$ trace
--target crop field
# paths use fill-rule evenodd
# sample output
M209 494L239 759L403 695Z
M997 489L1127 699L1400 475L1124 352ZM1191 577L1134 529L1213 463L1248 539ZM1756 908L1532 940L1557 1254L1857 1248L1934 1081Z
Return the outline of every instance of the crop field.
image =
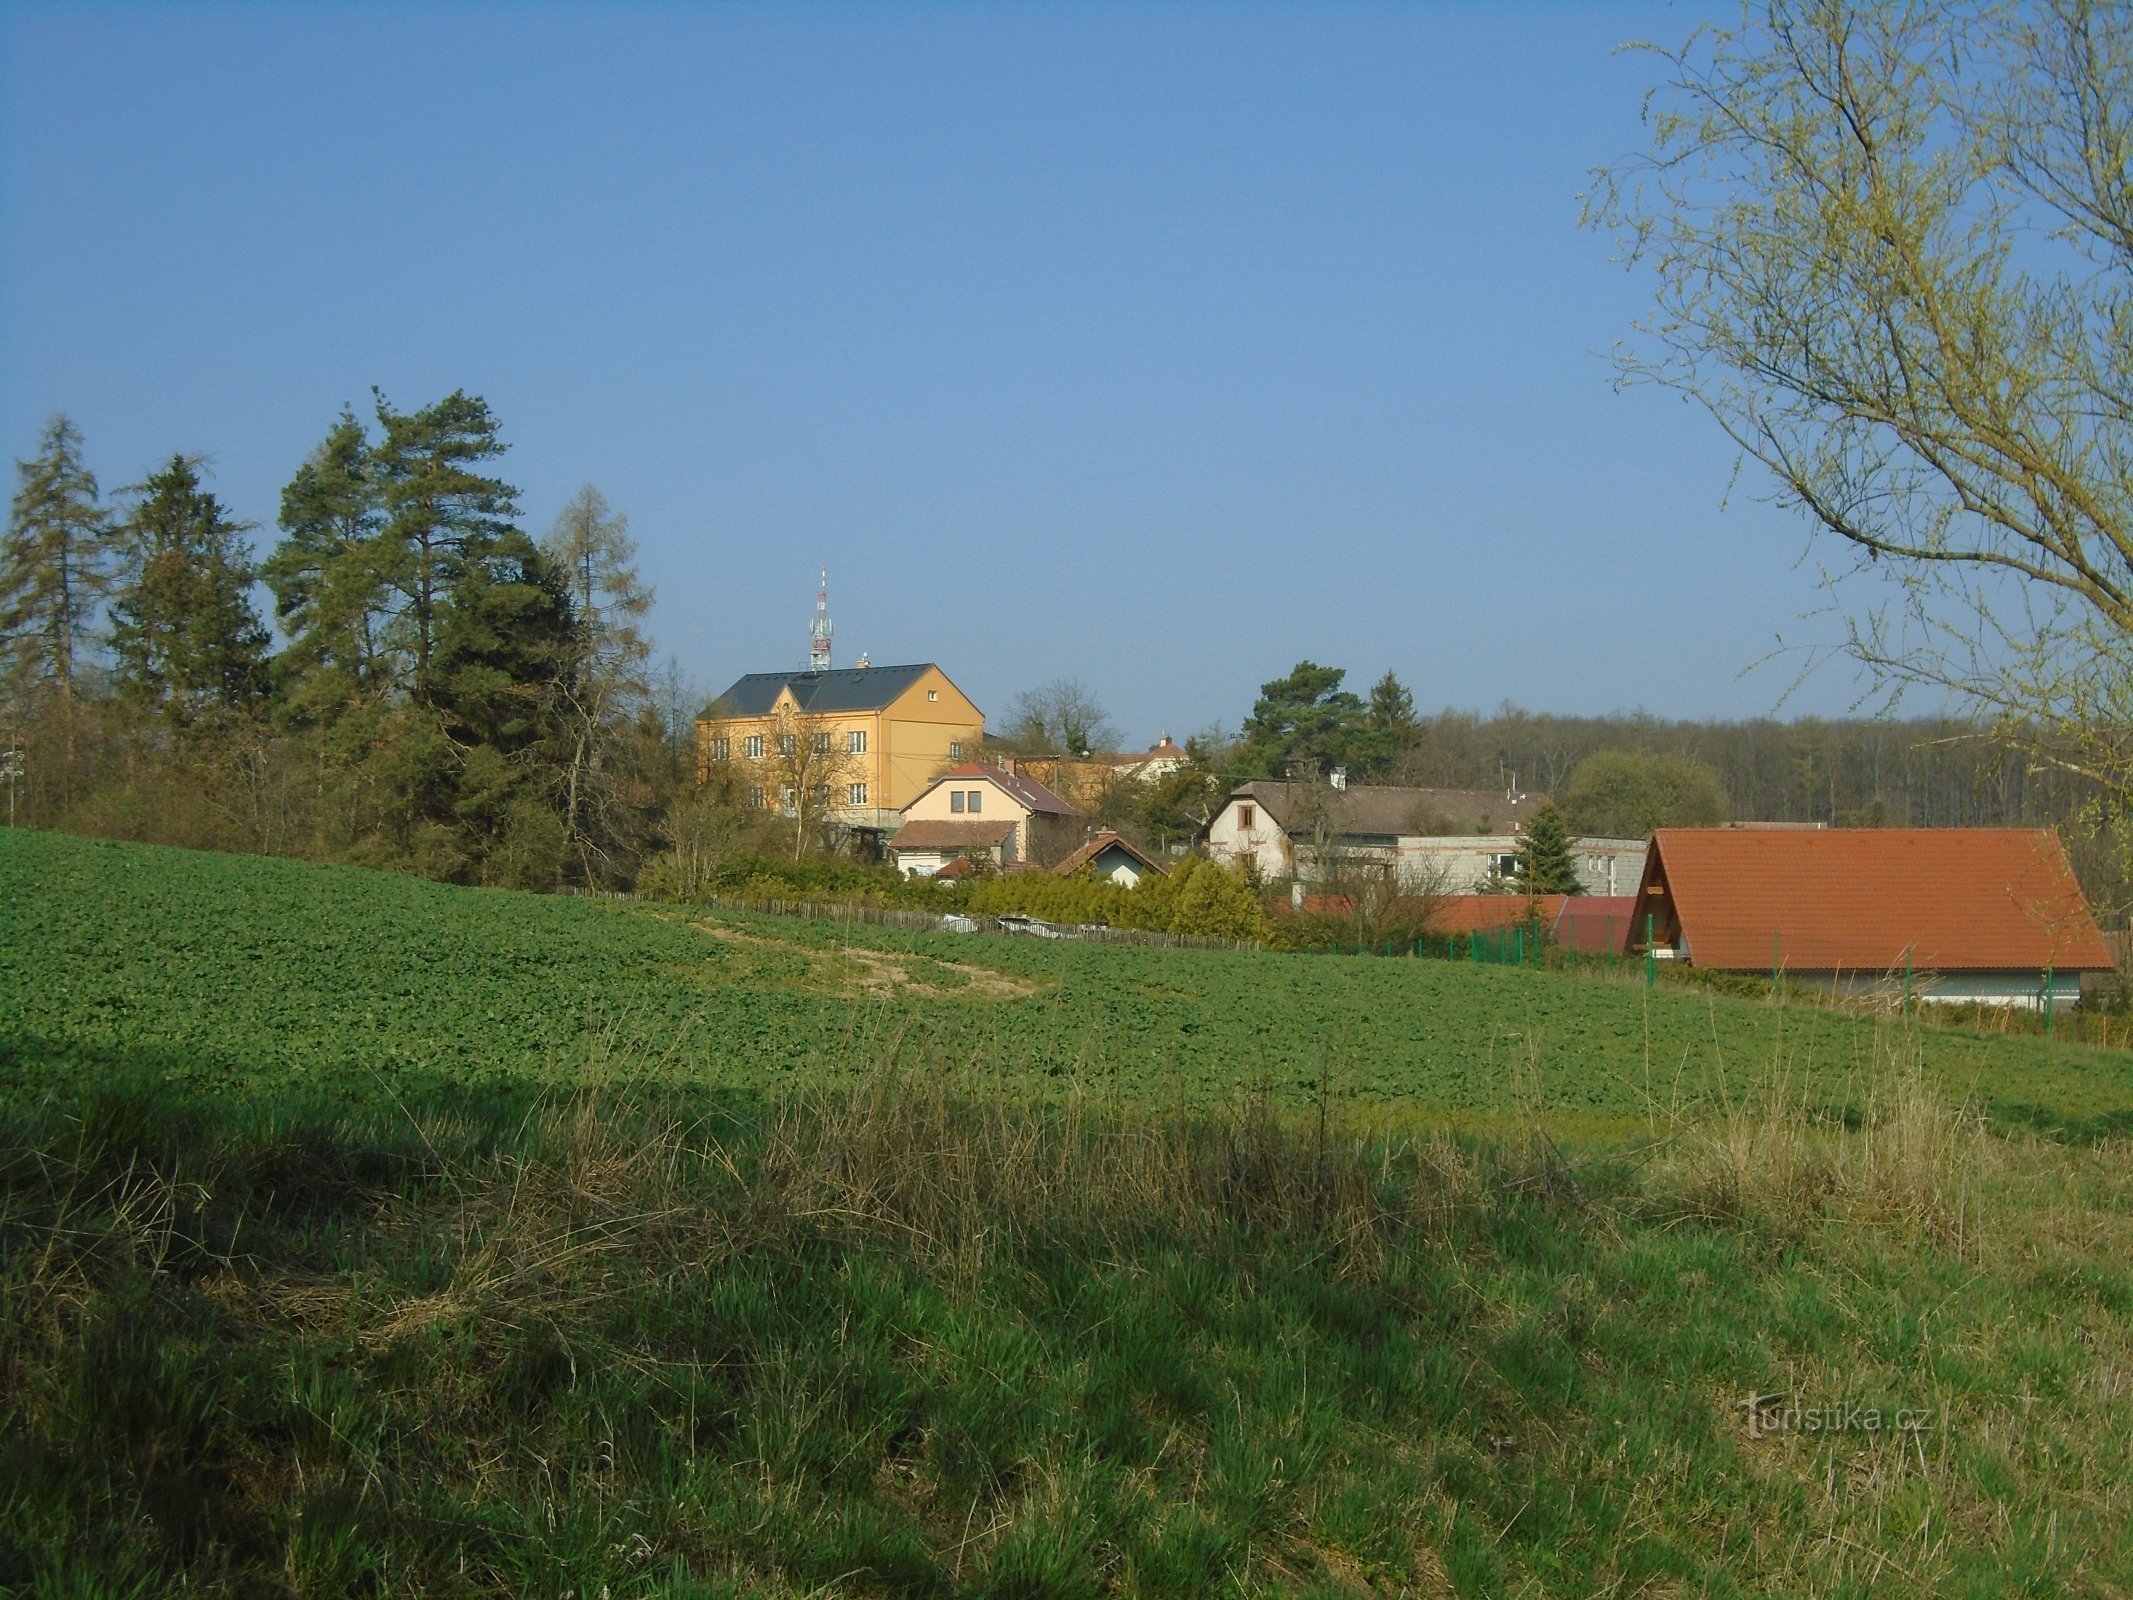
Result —
M1891 1034L1915 1034L1915 1055L1940 1093L1999 1120L2088 1136L2133 1123L2133 1055L2030 1037L1971 1033L1582 976L1431 961L1168 950L889 930L444 887L384 873L12 832L0 835L0 899L10 923L0 949L0 1031L18 1074L99 1062L139 1064L198 1087L295 1084L355 1099L432 1084L574 1077L587 1067L737 1090L841 1084L892 1066L1029 1097L1202 1110L1256 1094L1301 1109L1323 1093L1367 1114L1477 1126L1544 1115L1567 1132L1627 1131L1656 1117L1720 1107L1777 1083L1790 1098L1840 1115L1864 1104Z
M0 1594L34 1596L874 1597L1319 1595L2116 1596L2133 1592L2133 1091L2125 1053L1582 976L1415 960L1179 951L881 930L442 887L384 874L3 831L0 866Z

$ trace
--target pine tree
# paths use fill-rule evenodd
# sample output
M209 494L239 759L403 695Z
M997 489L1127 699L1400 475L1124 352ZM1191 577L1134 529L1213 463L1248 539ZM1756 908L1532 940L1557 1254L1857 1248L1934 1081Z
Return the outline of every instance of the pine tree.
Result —
M300 720L330 720L356 706L377 700L390 684L383 632L390 605L384 581L380 490L366 432L351 410L346 410L283 491L279 524L286 536L262 566L260 575L275 595L276 617L289 641L277 663L285 702Z
M248 595L255 577L240 527L202 485L195 462L178 455L134 490L136 504L120 530L125 575L112 603L112 643L121 697L182 729L255 704L264 691L268 634Z
M1519 893L1576 895L1584 893L1575 858L1575 849L1565 821L1553 804L1541 806L1528 821L1516 854L1515 880Z
M482 399L459 390L414 413L396 413L380 393L376 402L381 435L372 455L384 515L378 576L398 598L398 646L403 657L406 688L419 705L431 702L431 675L443 605L472 546L507 536L523 538L515 526L517 489L475 469L505 452L496 421Z

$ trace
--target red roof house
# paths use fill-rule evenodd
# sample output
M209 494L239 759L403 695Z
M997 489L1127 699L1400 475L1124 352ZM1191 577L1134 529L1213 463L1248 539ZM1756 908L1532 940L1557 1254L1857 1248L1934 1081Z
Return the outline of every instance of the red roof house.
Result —
M1742 830L1659 829L1651 840L1624 949L1640 953L1648 941L1658 955L1717 970L1769 972L1846 989L1906 976L1925 998L2030 1005L2042 1003L2047 982L2055 1005L2078 995L2080 973L2113 965L2056 833L2035 829Z

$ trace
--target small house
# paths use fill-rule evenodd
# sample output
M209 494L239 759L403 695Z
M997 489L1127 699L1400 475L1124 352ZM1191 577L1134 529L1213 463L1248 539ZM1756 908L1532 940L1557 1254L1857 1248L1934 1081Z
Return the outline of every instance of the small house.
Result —
M2034 1007L2068 1005L2079 997L2081 974L2110 968L2113 963L2055 832L2038 829L1784 829L1659 829L1651 841L1623 949L1715 970L1769 974L1845 992L1898 985L1923 1000Z
M1082 814L1040 782L998 766L967 761L933 780L903 810L900 828L888 843L889 853L905 876L922 875L925 862L950 838L938 825L963 829L961 836L989 851L1003 868L1022 862L1048 867L1072 853L1081 840Z

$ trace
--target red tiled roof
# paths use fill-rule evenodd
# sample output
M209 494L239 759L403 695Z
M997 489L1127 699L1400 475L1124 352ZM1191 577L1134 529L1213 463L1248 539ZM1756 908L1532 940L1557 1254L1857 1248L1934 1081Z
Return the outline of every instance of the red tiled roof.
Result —
M975 846L989 849L999 846L1017 825L1011 818L994 821L967 822L920 820L906 822L889 841L889 848L896 850L960 850Z
M1659 927L1677 931L1689 960L1705 968L1768 971L1774 962L1794 971L1890 971L1908 966L1922 970L2065 971L2108 968L2111 961L2055 832L2027 829L1748 830L1663 828L1652 837L1635 917L1657 908Z
M1059 876L1072 876L1109 848L1117 848L1131 855L1147 869L1158 875L1167 875L1164 867L1125 837L1115 832L1103 832L1094 837L1058 865L1054 870Z
M981 779L990 781L1032 812L1069 816L1080 815L1078 811L1050 789L1032 778L984 763L967 762L952 768L927 788L927 794L944 782L957 779Z
M1573 896L1565 898L1554 922L1550 937L1557 946L1583 953L1619 952L1625 949L1638 900L1632 896Z
M1545 927L1553 923L1566 897L1561 895L1535 895L1530 900L1522 894L1498 895L1450 895L1437 898L1431 909L1428 925L1432 932L1443 934L1467 933L1509 928L1535 918Z

